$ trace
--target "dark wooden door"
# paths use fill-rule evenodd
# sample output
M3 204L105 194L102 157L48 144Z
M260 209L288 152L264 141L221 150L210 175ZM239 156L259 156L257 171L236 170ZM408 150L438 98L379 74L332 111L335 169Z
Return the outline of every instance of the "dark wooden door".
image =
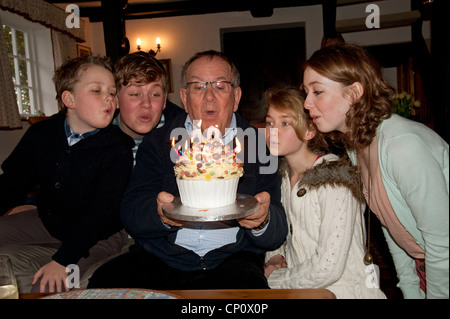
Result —
M305 59L305 30L303 25L277 25L260 27L256 29L245 28L241 29L236 28L221 30L222 42L222 51L236 63L241 75L241 86L243 94L239 108L239 113L251 123L258 123L264 121L264 104L262 100L264 91L272 86L284 84L299 86L301 82L300 76L302 63Z

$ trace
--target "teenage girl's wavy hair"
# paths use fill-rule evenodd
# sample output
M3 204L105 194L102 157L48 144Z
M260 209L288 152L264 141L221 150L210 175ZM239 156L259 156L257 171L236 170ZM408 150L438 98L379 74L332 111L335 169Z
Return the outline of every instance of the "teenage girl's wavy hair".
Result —
M344 45L332 46L323 48L315 52L304 64L304 68L309 67L321 75L331 80L342 84L346 88L343 93L352 98L353 103L346 115L346 124L349 129L347 133L343 135L344 137L343 141L347 149L361 148L370 144L376 133L376 129L382 120L390 117L392 113L392 98L394 90L383 78L380 64L364 49L358 46L350 44L342 44ZM361 96L357 99L349 88L354 82L359 82L362 86L364 90Z
M315 130L315 136L306 143L309 150L317 154L322 154L328 150L329 146L322 133L317 128L310 117L306 112L304 108L304 98L301 91L298 88L289 86L279 86L270 88L264 92L264 99L266 103L265 113L267 114L269 106L288 115L292 120L292 126L296 135L299 140L304 141L303 137L309 127ZM279 162L279 172L282 174L289 171L289 167L283 157L280 157Z

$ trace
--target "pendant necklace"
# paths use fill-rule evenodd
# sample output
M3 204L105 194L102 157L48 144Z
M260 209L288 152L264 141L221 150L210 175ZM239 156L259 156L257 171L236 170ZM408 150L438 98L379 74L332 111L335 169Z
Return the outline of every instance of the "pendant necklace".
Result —
M371 186L372 178L371 180L370 162L371 158L370 151L370 145L369 143L368 150L368 199L367 201L368 203L366 208L367 212L367 231L366 248L366 252L363 260L365 265L369 265L373 263L373 257L370 252L370 219L371 211L370 207L371 199ZM360 170L360 166L358 163L357 168L358 166L358 171L360 188L363 193L364 197L363 186L361 185L362 181L362 176ZM355 149L356 151L356 146Z

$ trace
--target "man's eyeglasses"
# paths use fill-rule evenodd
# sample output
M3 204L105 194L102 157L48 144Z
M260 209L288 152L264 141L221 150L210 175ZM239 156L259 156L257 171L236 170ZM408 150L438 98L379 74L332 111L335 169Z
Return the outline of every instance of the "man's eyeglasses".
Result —
M186 84L186 88L190 94L201 94L205 93L207 89L207 85L210 84L213 92L218 93L226 93L230 92L231 88L234 87L233 83L230 81L217 81L207 82L198 81L194 82L189 82Z

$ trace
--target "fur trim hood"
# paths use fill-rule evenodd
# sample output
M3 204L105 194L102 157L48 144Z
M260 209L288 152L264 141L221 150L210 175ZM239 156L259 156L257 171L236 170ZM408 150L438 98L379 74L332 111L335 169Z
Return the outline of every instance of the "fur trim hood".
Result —
M342 159L332 160L324 158L324 160L306 172L299 184L299 190L305 186L311 189L316 189L324 185L339 186L347 187L352 192L353 196L363 202L364 198L362 194L361 185L358 174L357 167L351 165L351 162L347 158Z

